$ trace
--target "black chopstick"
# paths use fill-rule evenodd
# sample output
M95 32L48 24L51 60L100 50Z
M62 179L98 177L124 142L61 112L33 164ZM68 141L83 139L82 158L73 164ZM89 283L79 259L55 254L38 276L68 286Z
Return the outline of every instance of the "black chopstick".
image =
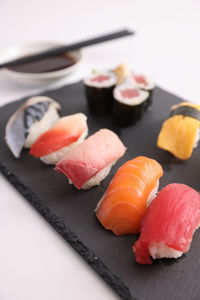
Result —
M105 35L104 35L86 40L71 44L71 45L64 46L58 47L39 53L29 56L24 57L0 64L0 69L3 68L10 67L35 61L44 58L56 55L63 54L63 53L93 45L109 41L115 39L127 36L133 35L134 33L133 31L127 30L122 30L120 31L115 32Z

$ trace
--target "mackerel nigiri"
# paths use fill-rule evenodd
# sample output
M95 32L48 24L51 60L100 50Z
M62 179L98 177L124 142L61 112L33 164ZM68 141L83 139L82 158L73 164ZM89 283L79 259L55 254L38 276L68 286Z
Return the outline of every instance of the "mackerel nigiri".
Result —
M6 142L9 148L15 157L19 159L23 147L30 148L32 144L36 141L39 136L55 124L60 117L59 112L61 108L59 103L48 97L42 96L37 96L28 99L23 105L19 107L15 113L10 117L6 126L5 137Z
M87 117L81 113L75 114L60 118L53 127L52 127L47 131L41 135L31 147L30 154L40 159L47 164L56 164L58 160L60 160L64 155L66 153L84 140L88 133L87 121Z
M150 256L154 258L177 258L189 250L193 235L200 222L200 194L193 189L183 184L177 184L170 184L160 191L156 198L152 202L148 208L141 225L141 232L138 240L133 247L135 254L136 261L141 264L153 264Z
M155 160L143 156L139 156L129 161L122 165L115 175L107 190L98 204L96 210L96 215L102 225L107 229L112 230L115 235L120 235L138 233L141 220L146 210L148 204L154 197L159 185L159 178L164 174L161 165Z
M62 173L67 176L69 180L73 183L76 188L81 189L88 189L95 185L99 185L102 180L108 175L112 166L120 157L124 155L126 148L115 133L110 130L106 129L102 129L92 135L79 145L72 151L67 152L65 156L56 164L55 170L60 173Z

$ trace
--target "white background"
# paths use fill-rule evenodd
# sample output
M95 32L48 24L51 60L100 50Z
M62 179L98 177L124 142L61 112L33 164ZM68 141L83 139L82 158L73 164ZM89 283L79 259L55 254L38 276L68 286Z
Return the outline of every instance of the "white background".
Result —
M78 72L67 79L59 83L59 85L80 79L93 68L110 68L125 60L133 70L149 74L156 80L157 84L172 92L181 96L185 99L197 102L200 101L200 76L199 72L200 62L200 0L194 0L156 0L125 0L121 1L113 0L90 1L72 0L56 0L52 1L42 0L0 0L0 27L1 31L0 50L4 50L8 46L31 41L50 40L68 43L126 27L136 30L137 34L133 37L111 42L103 45L94 46L83 51L83 62ZM118 297L84 261L75 252L14 189L4 178L0 175L0 300L32 300L101 299L118 299ZM4 71L0 71L0 105L25 95L37 92L36 88L18 85L10 80L5 76ZM47 85L41 88L47 89Z

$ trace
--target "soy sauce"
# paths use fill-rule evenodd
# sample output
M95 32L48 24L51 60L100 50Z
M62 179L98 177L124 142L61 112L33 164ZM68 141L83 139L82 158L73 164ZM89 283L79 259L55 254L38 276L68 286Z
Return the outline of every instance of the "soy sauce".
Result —
M73 57L66 53L63 54L40 59L36 61L22 64L10 67L7 69L12 70L17 72L28 73L42 73L55 71L70 67L76 63L76 61Z

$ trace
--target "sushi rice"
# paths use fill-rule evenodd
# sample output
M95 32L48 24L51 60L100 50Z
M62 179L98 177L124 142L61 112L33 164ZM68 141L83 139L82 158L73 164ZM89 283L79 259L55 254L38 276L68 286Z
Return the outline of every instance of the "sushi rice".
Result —
M153 259L168 258L177 258L182 256L183 252L177 250L166 245L165 243L161 242L151 242L149 245L148 249L150 254Z
M158 180L155 186L150 193L147 200L146 204L147 208L152 202L156 196L158 191L159 184L159 180Z
M133 80L134 84L140 88L140 89L148 91L152 91L155 87L155 83L153 79L148 76L143 75L139 74L134 74L133 76ZM147 84L145 84L142 82L136 82L138 81L134 78L137 77L135 78L139 77L143 77L145 80Z
M196 134L196 138L195 139L193 148L197 148L198 146L198 145L200 138L200 129L198 129Z
M78 144L82 143L88 134L88 128L80 137L77 141L70 145L62 148L45 156L41 157L40 156L41 161L47 164L55 164L70 150L74 149Z
M99 185L100 185L101 181L104 180L109 173L112 167L116 162L116 160L104 168L102 169L98 172L92 177L83 185L82 189L86 190L89 189L94 186Z
M149 93L146 91L141 90L134 85L133 83L127 82L118 86L114 89L114 98L118 101L124 104L126 104L130 106L135 106L140 104L146 101L149 96ZM138 96L134 97L126 97L122 96L122 92L126 90L133 90L133 89L137 91L138 92Z
M115 86L117 81L117 79L116 75L112 72L108 72L104 71L105 72L101 72L95 73L89 76L84 79L84 83L87 87L88 86L99 88L107 88L111 86ZM101 78L102 76L102 80L100 80ZM98 79L99 77L99 81Z

